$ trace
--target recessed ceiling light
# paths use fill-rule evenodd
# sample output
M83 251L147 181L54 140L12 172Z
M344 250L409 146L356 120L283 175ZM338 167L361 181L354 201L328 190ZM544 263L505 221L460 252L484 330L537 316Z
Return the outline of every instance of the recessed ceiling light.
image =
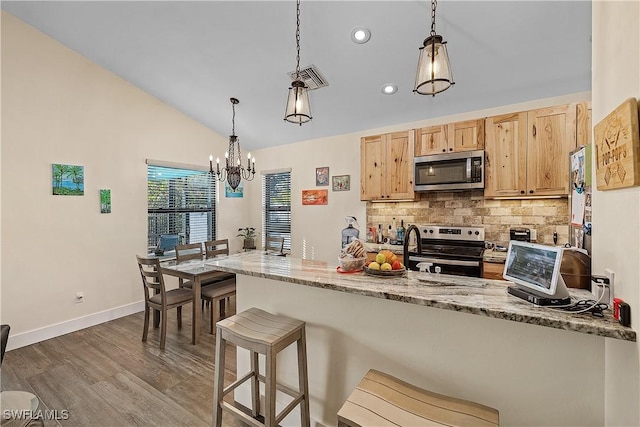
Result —
M388 95L392 95L396 93L398 89L397 85L393 84L386 84L382 86L381 90L383 94Z
M357 27L352 30L351 34L351 38L354 43L361 44L368 42L371 36L370 30L364 27Z

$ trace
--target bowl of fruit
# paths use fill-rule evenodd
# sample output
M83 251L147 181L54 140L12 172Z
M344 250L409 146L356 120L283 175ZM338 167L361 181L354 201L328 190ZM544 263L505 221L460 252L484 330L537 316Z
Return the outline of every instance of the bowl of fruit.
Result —
M376 276L391 277L402 276L407 272L406 268L398 259L397 255L389 250L383 250L376 254L375 260L365 265L364 270L366 274Z

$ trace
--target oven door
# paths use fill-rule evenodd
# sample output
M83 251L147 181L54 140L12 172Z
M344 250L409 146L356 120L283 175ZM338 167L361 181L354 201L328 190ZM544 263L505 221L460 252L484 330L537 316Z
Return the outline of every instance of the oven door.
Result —
M441 270L441 274L458 275L472 277L482 277L482 264L481 260L455 259L427 256L414 254L410 254L408 264L409 270L418 271L417 264L423 262L432 263L431 272L435 272L434 267L439 266Z

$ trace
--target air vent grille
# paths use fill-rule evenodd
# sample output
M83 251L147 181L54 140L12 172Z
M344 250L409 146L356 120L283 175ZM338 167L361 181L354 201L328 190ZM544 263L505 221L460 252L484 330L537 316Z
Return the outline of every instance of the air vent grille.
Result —
M310 90L312 90L327 86L329 84L314 65L309 66L301 69L300 72L300 78ZM296 79L296 73L297 72L293 71L288 73L292 81Z

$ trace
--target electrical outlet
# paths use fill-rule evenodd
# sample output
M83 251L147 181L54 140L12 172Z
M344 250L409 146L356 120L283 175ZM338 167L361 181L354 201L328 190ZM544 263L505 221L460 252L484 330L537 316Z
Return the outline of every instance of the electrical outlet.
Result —
M533 242L537 241L537 230L535 229L530 229L530 238Z
M79 292L81 291L77 292L76 293L75 295L76 299L76 303L80 303L84 302L84 296L83 292Z
M605 271L605 275L609 280L609 301L604 302L608 304L612 307L614 294L614 278L615 274L613 270L606 268Z

